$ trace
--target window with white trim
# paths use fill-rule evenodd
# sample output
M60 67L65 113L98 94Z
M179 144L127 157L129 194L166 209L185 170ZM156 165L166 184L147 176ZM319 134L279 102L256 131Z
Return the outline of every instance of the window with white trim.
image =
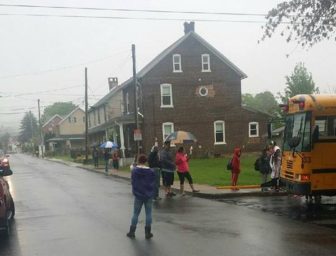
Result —
M181 59L181 55L179 54L174 54L173 57L173 72L182 72Z
M162 108L167 107L173 107L172 89L172 85L170 84L162 84L160 85L161 97L161 106Z
M77 121L76 117L73 117L73 122L76 123Z
M215 121L214 124L214 134L215 144L226 144L225 139L225 122L223 121Z
M201 55L202 63L202 72L211 72L210 67L210 55L208 54L203 54Z
M171 122L166 122L162 124L162 131L163 137L163 141L165 141L165 140L170 134L174 132L174 124Z
M249 137L258 137L259 135L259 123L257 122L249 122Z

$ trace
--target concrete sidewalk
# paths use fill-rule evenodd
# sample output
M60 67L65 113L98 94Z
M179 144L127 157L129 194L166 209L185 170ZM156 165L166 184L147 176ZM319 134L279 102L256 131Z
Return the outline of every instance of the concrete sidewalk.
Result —
M201 192L193 193L188 183L185 183L185 194L191 195L202 198L215 199L235 197L244 196L275 196L286 195L286 192L282 191L280 192L276 192L272 191L262 192L259 185L245 186L238 186L239 190L232 191L230 186L226 186L216 187L203 184L194 184L195 189L199 190ZM53 158L49 158L45 160L47 160L61 163L66 165L75 167L103 174L105 175L105 169L101 167L96 168L92 165L85 165L78 163L71 162L65 161L58 159ZM129 172L117 170L110 168L108 174L108 176L124 179L130 181L131 177L131 173ZM177 194L179 191L179 182L175 181L172 187ZM161 198L163 192L161 190Z

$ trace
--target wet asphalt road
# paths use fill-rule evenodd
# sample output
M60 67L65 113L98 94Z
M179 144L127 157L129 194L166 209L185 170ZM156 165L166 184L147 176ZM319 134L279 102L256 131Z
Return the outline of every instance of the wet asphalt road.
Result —
M236 201L221 202L190 197L177 197L173 199L164 199L154 205L153 228L154 238L148 242L144 237L144 216L142 212L135 240L128 239L125 235L129 226L133 202L129 182L76 168L19 154L11 156L10 160L14 174L9 180L16 205L16 214L9 240L0 240L0 256L62 255L116 255L120 256L145 255L245 255L335 255L336 243L336 230L305 222L299 221L282 214L262 210L264 203L272 205L268 209L274 208L271 198L247 199L256 201L250 203L243 198Z

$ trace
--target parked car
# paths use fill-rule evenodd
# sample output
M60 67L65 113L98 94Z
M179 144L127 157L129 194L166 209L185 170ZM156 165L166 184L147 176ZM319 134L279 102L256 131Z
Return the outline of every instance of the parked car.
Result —
M0 215L0 234L4 235L8 235L9 234L10 224L11 220L14 218L15 212L15 207L13 199L11 195L9 186L8 182L4 178L4 176L8 176L13 174L13 172L11 171L8 159L8 158L7 154L5 157L0 160Z

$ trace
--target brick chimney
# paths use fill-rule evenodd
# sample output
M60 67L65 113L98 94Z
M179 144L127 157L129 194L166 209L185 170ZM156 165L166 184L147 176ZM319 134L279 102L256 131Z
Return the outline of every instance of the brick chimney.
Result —
M184 25L184 33L186 34L190 32L194 32L195 30L195 22L189 22L191 23L185 22Z
M114 87L118 86L118 78L116 77L109 77L108 80L109 87L109 91L111 91Z

